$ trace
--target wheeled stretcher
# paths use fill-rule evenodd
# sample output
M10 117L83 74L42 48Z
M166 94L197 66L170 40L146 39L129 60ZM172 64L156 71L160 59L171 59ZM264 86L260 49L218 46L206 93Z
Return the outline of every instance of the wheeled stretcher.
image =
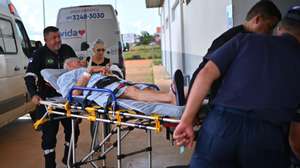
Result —
M126 157L144 152L148 152L148 166L152 168L152 139L151 135L153 130L157 133L161 132L162 126L167 123L170 126L176 126L180 120L157 115L146 115L138 111L127 108L125 109L119 106L116 98L114 94L111 90L105 89L74 87L69 91L69 95L66 101L56 100L51 100L41 101L40 103L44 105L47 111L42 118L33 123L36 129L44 123L51 119L51 115L60 116L52 119L58 119L62 117L72 118L72 134L70 142L68 161L68 167L79 167L83 165L89 164L96 168L99 167L95 162L102 159L102 163L101 167L105 167L105 158L108 152L110 152L113 148L117 147L117 164L118 168L122 168L122 159ZM95 123L94 131L93 133L90 151L82 159L77 160L76 156L74 132L76 119L84 119ZM146 148L140 150L125 154L121 150L122 141L134 128L144 129L148 136L148 144ZM88 102L82 97L73 97L72 94L73 90L104 92L108 93L110 96L106 107L100 107L92 102ZM105 127L114 126L103 136L104 138L98 143L96 143L98 136L97 138L98 127L99 123L104 123ZM104 145L114 135L116 135L116 141L112 145L108 147ZM104 134L106 130L102 130L101 133Z

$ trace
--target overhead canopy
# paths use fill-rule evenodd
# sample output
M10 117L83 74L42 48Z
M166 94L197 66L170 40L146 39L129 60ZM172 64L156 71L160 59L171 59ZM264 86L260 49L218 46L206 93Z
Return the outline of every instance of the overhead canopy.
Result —
M165 0L146 0L146 8L157 8L162 6L164 1Z

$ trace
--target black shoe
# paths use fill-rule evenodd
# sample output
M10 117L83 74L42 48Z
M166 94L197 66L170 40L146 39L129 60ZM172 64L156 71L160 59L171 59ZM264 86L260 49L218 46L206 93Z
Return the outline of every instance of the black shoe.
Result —
M171 88L174 89L175 94L176 98L176 105L181 106L185 105L186 103L186 101L184 91L184 79L181 69L180 71L179 69L175 71L173 78L173 83L171 84L175 85Z
M46 155L44 155L45 161L45 168L56 168L55 156L55 152L52 152Z
M65 145L64 151L64 155L62 161L64 165L67 165L68 155L69 150L69 146Z

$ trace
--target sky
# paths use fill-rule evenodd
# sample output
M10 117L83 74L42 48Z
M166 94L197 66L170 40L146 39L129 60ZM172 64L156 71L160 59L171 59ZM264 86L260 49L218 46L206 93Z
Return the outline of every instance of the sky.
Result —
M141 31L147 31L152 34L156 31L156 27L160 24L159 20L158 9L147 9L146 7L145 0L45 0L46 26L56 26L56 19L58 11L61 7L66 7L82 5L103 4L110 4L117 8L121 34L129 33L133 33L140 34ZM43 19L42 0L10 0L15 6L26 28L27 32L32 40L43 40L42 36L43 24Z

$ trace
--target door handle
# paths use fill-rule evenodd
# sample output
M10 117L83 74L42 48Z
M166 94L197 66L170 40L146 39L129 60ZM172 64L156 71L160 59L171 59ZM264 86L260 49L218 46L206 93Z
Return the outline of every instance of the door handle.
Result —
M20 69L17 65L14 69L14 71L19 71Z

